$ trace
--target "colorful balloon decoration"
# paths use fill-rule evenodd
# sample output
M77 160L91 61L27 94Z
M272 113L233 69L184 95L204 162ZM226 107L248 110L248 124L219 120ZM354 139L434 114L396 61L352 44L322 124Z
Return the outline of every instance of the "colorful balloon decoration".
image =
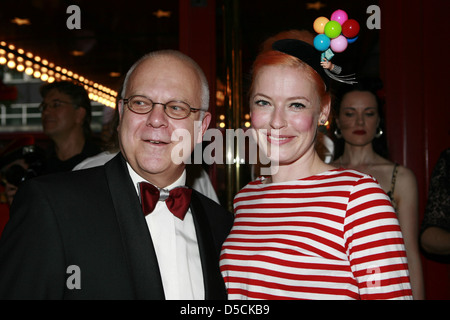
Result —
M356 20L348 18L348 14L343 10L340 9L333 12L330 19L322 16L316 19L313 24L314 31L318 33L314 39L314 46L318 51L322 52L321 57L322 61L326 60L330 61L335 54L343 52L347 49L348 45L353 43L357 40L360 29L360 25ZM324 66L324 72L331 78L338 81L349 84L353 84L356 83L354 74L348 75L340 75L340 71L336 71L336 69L341 70L343 69L339 67L333 66L333 73Z
M340 9L333 12L330 19L322 16L317 18L314 22L313 27L318 34L314 40L314 45L317 50L323 52L330 50L337 53L343 52L347 49L348 45L356 41L358 37L357 36L360 30L360 25L355 19L349 19L347 13L343 10ZM334 55L328 51L328 55Z

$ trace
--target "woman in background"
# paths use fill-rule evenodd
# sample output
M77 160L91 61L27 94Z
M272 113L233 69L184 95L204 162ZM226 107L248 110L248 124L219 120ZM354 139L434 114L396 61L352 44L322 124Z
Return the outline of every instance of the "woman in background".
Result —
M360 79L358 84L349 88L338 96L335 120L336 129L334 133L338 140L336 144L334 166L353 169L374 176L390 199L398 217L403 235L407 254L411 282L414 299L424 299L424 288L418 238L419 232L418 199L417 183L413 172L407 168L387 159L387 144L383 134L384 130L381 101L377 98L376 89L380 87L379 81L371 79Z

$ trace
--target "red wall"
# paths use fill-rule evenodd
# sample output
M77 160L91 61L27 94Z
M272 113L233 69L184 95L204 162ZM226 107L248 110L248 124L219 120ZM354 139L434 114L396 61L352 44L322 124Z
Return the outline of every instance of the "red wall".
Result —
M447 31L448 17L450 10L450 0L380 0L381 22L380 32L381 50L381 74L385 85L386 101L386 120L390 154L392 159L412 169L416 176L419 190L420 219L422 220L431 172L441 151L450 146L450 106L448 101L450 66L448 62L449 38ZM450 299L450 270L449 265L439 263L423 258L426 293L428 299Z
M179 12L180 16L179 23L179 50L194 59L200 66L203 70L209 82L210 96L210 110L212 117L210 127L214 127L216 118L215 105L216 79L216 0L198 1L179 0ZM216 170L216 166L211 166L209 172L210 177L214 187L217 187ZM201 5L193 6L192 3L197 3Z
M216 4L215 0L209 0L204 2L205 6L192 6L191 1L179 0L180 22L179 20L180 28L179 33L180 51L188 55L196 61L204 71L209 83L211 95L210 111L215 120L215 106L216 70ZM197 1L198 4L203 1Z

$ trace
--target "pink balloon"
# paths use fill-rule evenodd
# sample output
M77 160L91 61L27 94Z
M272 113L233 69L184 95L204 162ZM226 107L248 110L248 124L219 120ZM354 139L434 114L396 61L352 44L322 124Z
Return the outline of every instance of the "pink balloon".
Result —
M332 39L330 43L330 46L333 52L339 53L345 51L348 45L348 42L346 37L342 35L341 35L336 38Z
M332 13L330 21L331 20L336 21L340 23L342 25L347 19L348 21L348 16L346 12L340 9L338 9Z

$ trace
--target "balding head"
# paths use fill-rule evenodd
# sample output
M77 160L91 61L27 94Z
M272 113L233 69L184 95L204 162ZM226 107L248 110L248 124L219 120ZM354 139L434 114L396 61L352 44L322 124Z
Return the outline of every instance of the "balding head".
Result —
M165 59L169 61L172 59L178 61L182 63L186 66L191 67L194 72L198 78L201 88L201 105L199 106L203 111L207 111L209 108L209 102L210 96L208 82L204 73L197 63L193 59L186 55L178 51L174 50L161 50L148 53L136 62L128 71L124 80L123 87L121 94L121 98L127 98L130 83L130 79L133 75L138 67L142 64L151 60Z

